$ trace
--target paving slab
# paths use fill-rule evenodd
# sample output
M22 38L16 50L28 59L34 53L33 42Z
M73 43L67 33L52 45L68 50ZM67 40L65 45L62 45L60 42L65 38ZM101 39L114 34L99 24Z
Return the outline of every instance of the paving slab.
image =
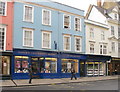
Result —
M114 79L118 79L118 76L101 76L97 77L81 77L76 79L78 80L73 79L72 81L70 78L66 78L54 79L32 79L32 84L29 84L29 79L19 80L12 80L14 81L10 80L2 80L0 84L0 86L6 87L17 86L24 86L39 85L45 85L46 83L46 85L50 84L51 85L58 84L73 83L84 82L88 81L92 81L107 80Z

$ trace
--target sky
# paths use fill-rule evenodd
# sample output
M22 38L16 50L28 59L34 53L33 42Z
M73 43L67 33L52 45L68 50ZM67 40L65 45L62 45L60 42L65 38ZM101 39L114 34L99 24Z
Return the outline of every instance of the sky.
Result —
M85 12L86 13L90 4L94 5L92 4L97 5L97 0L50 0L53 1L65 4L76 8L84 10ZM104 0L101 1L103 2ZM116 0L119 1L120 1L120 0Z

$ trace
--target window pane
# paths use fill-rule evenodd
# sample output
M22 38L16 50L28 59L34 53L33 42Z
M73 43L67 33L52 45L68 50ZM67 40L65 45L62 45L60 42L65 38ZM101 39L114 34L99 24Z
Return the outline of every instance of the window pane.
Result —
M33 16L32 12L33 8L28 6L25 6L25 14L24 18L26 19L23 20L30 22L32 22L32 18Z
M43 24L46 25L50 25L50 11L46 10L43 10L43 17L42 21L43 19Z
M33 42L33 34L32 30L24 30L24 45L27 46L32 46Z
M70 28L70 16L66 15L64 15L64 28Z
M50 48L50 39L51 41L50 35L51 35L48 31L48 34L46 31L44 34L43 32L43 36L42 39L43 37L42 45L43 43L43 48Z
M71 68L73 68L77 74L78 72L78 60L74 59L62 59L62 68L61 72L64 73L71 73Z
M5 15L5 2L0 2L0 15Z
M15 73L28 73L28 57L26 56L15 56Z
M5 29L4 28L0 28L0 50L4 50L5 46L4 48L5 42L4 44L5 38Z
M57 71L57 59L55 58L45 58L45 73L56 73Z

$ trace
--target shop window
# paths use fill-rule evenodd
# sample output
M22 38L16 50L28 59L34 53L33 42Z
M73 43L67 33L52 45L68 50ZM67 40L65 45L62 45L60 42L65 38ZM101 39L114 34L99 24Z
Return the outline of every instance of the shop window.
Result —
M45 73L56 73L57 71L57 59L55 58L45 58Z
M71 69L73 68L77 74L78 72L78 60L72 59L62 59L62 68L61 72L64 73L71 73Z
M15 73L28 73L28 57L26 56L15 56Z
M8 56L3 56L1 57L0 58L0 68L1 66L0 70L0 74L7 75L11 74L10 73L10 57Z

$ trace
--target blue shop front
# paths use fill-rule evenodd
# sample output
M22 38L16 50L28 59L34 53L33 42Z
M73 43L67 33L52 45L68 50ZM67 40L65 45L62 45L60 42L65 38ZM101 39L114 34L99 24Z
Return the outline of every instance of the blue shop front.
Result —
M35 76L35 78L69 78L71 75L71 68L74 68L77 74L76 74L79 78L80 76L80 61L85 60L86 58L86 56L84 55L72 53L59 52L53 51L46 51L36 50L20 49L15 49L13 50L12 67L12 78L15 79L27 79L29 78L29 74L28 69L31 64L32 66L33 76Z

